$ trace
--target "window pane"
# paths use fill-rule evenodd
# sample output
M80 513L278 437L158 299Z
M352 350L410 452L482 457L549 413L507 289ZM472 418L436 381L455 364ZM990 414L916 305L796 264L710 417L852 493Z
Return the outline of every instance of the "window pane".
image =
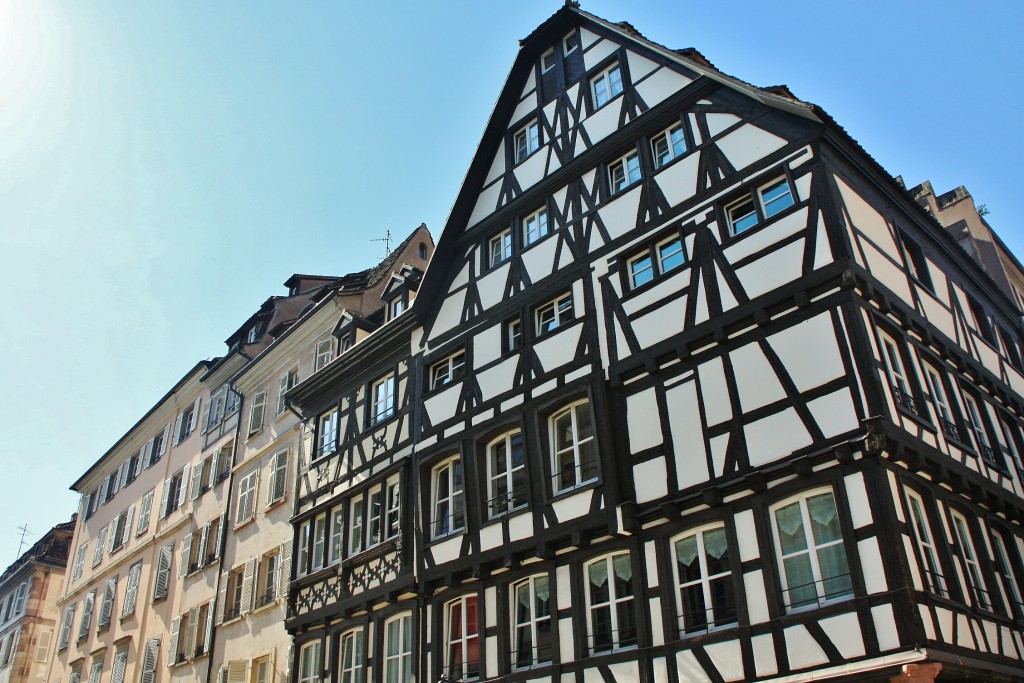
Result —
M786 555L807 549L806 539L801 511L798 501L775 510L776 522L779 533L779 540L782 553Z
M766 217L770 217L793 205L794 201L788 183L783 179L769 187L761 190L761 195Z
M757 225L758 220L753 200L751 199L746 199L741 202L729 208L729 215L734 234L738 234Z

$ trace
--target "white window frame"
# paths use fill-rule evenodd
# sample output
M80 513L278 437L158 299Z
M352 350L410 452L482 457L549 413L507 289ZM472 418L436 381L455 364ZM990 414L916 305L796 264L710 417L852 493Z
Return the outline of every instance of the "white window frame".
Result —
M299 649L298 660L298 675L297 679L298 683L320 683L322 670L321 655L321 641L317 639L303 644Z
M509 351L514 351L522 348L524 340L522 319L519 316L506 321L505 326L506 343Z
M350 512L348 521L349 531L349 555L357 555L364 550L365 535L365 521L364 517L365 511L364 503L365 499L365 495L361 494L352 499L349 505Z
M263 429L266 421L266 415L267 391L255 392L250 409L248 435L250 437Z
M902 353L902 346L895 341L885 330L878 329L880 344L880 349L890 388L893 393L894 403L899 407L907 408L914 413L918 413L910 385L909 376L904 367L904 359Z
M590 89L595 110L604 106L623 92L622 73L619 61L614 61L590 79Z
M407 678L414 677L415 673L412 669L412 619L411 612L405 612L386 620L383 625L384 637L384 653L383 672L385 681L395 681L404 682ZM397 635L398 643L392 642Z
M326 513L321 513L313 520L312 543L311 549L312 555L312 571L315 572L323 568L325 564L326 538L326 534L327 518Z
M515 163L520 164L540 148L540 127L538 119L533 119L517 131L513 138L513 151L515 158Z
M545 237L550 233L550 226L546 207L541 207L532 213L526 216L522 219L523 233L523 244L529 246L539 241Z
M735 599L734 572L734 550L729 544L728 531L723 523L715 523L686 531L672 538L670 546L671 550L678 620L677 624L680 635L685 636L736 626L738 622ZM716 532L722 532L726 542L725 563L729 567L725 570L711 575L705 539L707 535ZM679 550L678 545L690 538L694 539L698 559L699 578L684 582L680 574ZM695 588L699 589L704 609L698 620L691 625L687 623L687 613L682 594L687 590ZM724 606L732 609L732 613L717 614L713 585L723 581L733 599L733 604Z
M534 313L535 333L538 337L552 332L570 323L575 319L573 293L567 292L537 307Z
M992 603L978 558L978 556L969 524L965 517L957 511L951 510L954 532L960 552L960 556L964 566L964 576L968 587L972 605L988 611L992 611Z
M949 597L947 588L946 579L942 574L938 552L928 518L924 502L920 495L910 489L906 490L908 514L910 519L913 536L923 563L922 568L922 578L925 589L943 597Z
M635 586L632 568L631 554L627 551L603 556L586 563L583 568L583 578L587 618L587 652L592 654L636 648L639 626L635 611ZM595 603L592 593L592 571L602 565L606 573L605 578L608 590L608 600ZM595 616L598 610L608 610L611 640L606 648L596 642L596 627ZM620 596L614 580L616 559L626 559L626 565L629 569L629 578L630 594ZM620 624L620 608L625 607L627 614L632 614L632 638L623 639L621 632L626 625Z
M633 149L607 165L608 188L611 195L618 195L640 181L643 177L639 154L636 149Z
M333 360L334 340L331 338L318 341L314 348L314 372L319 371Z
M669 272L686 266L687 260L683 238L678 234L674 234L648 246L627 260L627 274L630 290L636 289L657 280ZM678 255L682 260L678 263L666 263ZM646 261L646 265L638 269L634 265ZM649 275L642 281L638 281L640 274ZM679 247L666 252L671 245Z
M371 384L370 392L371 410L369 424L373 426L380 424L393 417L396 412L395 400L397 381L395 372L389 372Z
M676 159L685 155L688 152L685 131L681 122L676 122L650 139L653 160L655 170L659 170ZM664 153L659 153L658 148L659 144L664 145L665 149ZM677 139L673 142L673 136L678 133Z
M796 198L793 193L793 188L787 177L782 175L762 184L752 192L747 192L741 197L727 205L725 210L731 235L735 236L751 230L763 224L776 215L796 204ZM777 209L774 208L774 202L778 201L783 195L765 202L765 194L781 184L785 186L787 191L784 195L789 197L789 203ZM748 204L750 205L750 210L743 213L738 220L733 211ZM755 222L740 226L741 222L753 215Z
M280 416L287 410L287 406L285 398L288 391L298 383L298 372L297 368L293 368L283 374L279 382L279 395L276 415Z
M547 49L542 55L540 61L542 73L546 73L554 68L556 63L554 47Z
M238 499L236 506L234 521L236 529L254 518L256 509L258 489L258 481L259 467L254 467L239 480Z
M431 477L431 519L430 538L439 539L464 531L466 527L465 484L465 472L461 456L456 455L446 459L433 467ZM442 494L441 488L442 484L446 486L446 492Z
M1018 619L1024 617L1024 601L1009 558L1008 544L1002 532L995 529L990 528L995 571L1000 580L1005 602L1008 606L1008 613L1011 618Z
M507 228L500 233L490 238L488 242L488 266L492 268L497 266L511 258L513 250L512 233L511 228Z
M512 666L515 671L552 662L553 644L557 636L552 619L553 598L549 574L538 574L516 582L510 587L512 632ZM520 590L525 590L529 603L529 607L525 614L526 618L521 621ZM547 592L546 602L547 614L540 614L539 606L541 589ZM546 648L542 649L539 640L541 629L546 623L547 637ZM528 635L527 643L520 640L521 635ZM527 648L529 652L528 659L521 658Z
M466 350L462 348L443 359L432 364L430 370L430 388L432 391L454 382L460 379L464 376L466 367Z
M339 410L335 408L319 416L318 420L317 441L316 451L314 455L314 460L333 454L337 450L338 440Z
M329 564L335 564L341 561L344 557L344 544L345 514L345 508L342 504L332 509L331 513L329 555Z
M551 457L553 491L556 495L564 492L573 490L598 480L600 475L600 466L595 434L596 428L589 400L584 398L566 406L551 415L548 421L550 437L549 441ZM568 448L559 449L557 445L557 422L567 414L571 419L572 441ZM573 456L573 480L571 484L562 485L561 478L560 456L569 454ZM584 467L591 464L582 462L581 449L589 444L593 454L594 476L584 477ZM579 413L580 409L589 411L591 435L580 438Z
M965 391L963 395L968 426L973 434L973 438L980 454L984 448L992 449L988 439L981 416L981 407L977 399Z
M366 677L365 664L365 641L363 628L359 627L347 631L341 635L339 643L339 658L338 667L339 683L364 683Z
M940 424L946 433L952 432L953 437L960 441L959 432L939 371L926 362L923 365L927 382Z
M522 431L517 429L509 431L490 441L486 448L486 464L488 487L487 513L489 519L494 519L524 508L528 505L525 438ZM499 471L497 454L500 447L504 447L504 456L505 464L504 471ZM518 450L521 454L521 462L515 464L514 454L517 450L515 442L518 442ZM517 478L522 478L522 485L518 491L514 485ZM498 492L502 487L506 488L504 494Z
M563 37L563 54L568 55L570 54L580 47L580 42L579 35L575 30L570 32ZM569 39L575 39L575 42L570 46Z
M475 679L480 677L480 600L477 594L468 594L447 602L444 607L444 670L449 679L454 681ZM475 612L476 633L469 633L470 615L471 611ZM470 660L470 651L475 644L477 656L475 661ZM461 632L455 633L456 623L461 624Z
M774 547L779 569L779 575L783 588L783 599L787 612L791 613L809 609L815 609L823 605L853 598L852 581L849 570L850 563L842 531L842 522L841 515L834 491L830 486L803 492L772 505L769 510L771 521ZM808 500L824 495L830 495L840 526L840 534L838 539L824 542L819 545L815 540L809 522ZM814 602L806 602L793 607L791 599L793 588L805 588L806 584L790 586L786 568L786 560L807 554L812 576L812 584L815 594ZM794 504L798 505L804 537L804 547L788 554L783 553L777 515L779 511ZM846 574L823 578L818 552L838 545L842 549L847 569ZM851 584L846 590L838 591L831 595L825 590L824 581L833 581L846 578Z

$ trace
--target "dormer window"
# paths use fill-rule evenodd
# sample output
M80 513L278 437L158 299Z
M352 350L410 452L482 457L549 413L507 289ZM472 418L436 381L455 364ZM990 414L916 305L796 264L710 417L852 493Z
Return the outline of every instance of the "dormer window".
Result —
M542 72L546 72L552 69L555 65L555 55L554 48L550 48L541 56Z
M247 334L246 343L252 344L256 342L257 338L257 330L255 326L250 328Z
M573 31L564 37L563 42L564 54L568 55L570 54L579 47L579 36L577 32Z
M389 307L389 319L393 319L399 316L406 309L406 305L404 299L399 297L390 302Z

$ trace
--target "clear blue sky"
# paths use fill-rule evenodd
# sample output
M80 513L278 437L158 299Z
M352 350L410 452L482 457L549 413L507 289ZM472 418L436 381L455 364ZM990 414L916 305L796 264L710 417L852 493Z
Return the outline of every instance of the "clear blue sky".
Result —
M0 0L0 415L0 568L17 556L16 526L27 522L37 536L72 513L78 502L66 488L199 359L222 354L223 340L294 272L340 274L369 267L383 254L375 239L389 229L401 238L421 222L440 231L516 51L517 42L562 5L557 1L309 2L100 2L96 0ZM930 179L939 193L964 183L1011 247L1024 254L1024 234L1012 204L1019 195L1024 74L1024 2L696 2L584 0L582 8L612 21L627 20L647 37L673 48L696 46L721 70L758 85L787 84L798 96L822 106L888 170L913 184Z

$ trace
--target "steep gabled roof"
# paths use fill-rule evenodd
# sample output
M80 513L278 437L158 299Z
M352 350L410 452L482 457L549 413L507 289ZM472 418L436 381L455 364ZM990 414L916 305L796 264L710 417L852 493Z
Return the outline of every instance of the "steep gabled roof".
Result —
M51 529L38 540L0 575L0 590L4 590L2 585L28 563L35 562L56 567L66 567L76 521L76 515L69 521L58 524Z

